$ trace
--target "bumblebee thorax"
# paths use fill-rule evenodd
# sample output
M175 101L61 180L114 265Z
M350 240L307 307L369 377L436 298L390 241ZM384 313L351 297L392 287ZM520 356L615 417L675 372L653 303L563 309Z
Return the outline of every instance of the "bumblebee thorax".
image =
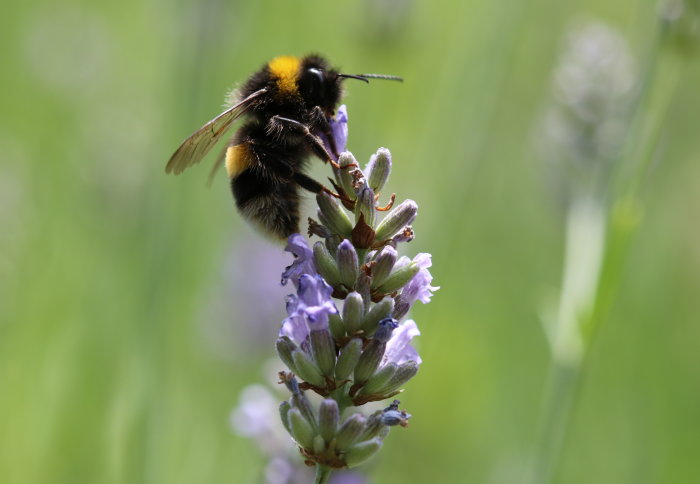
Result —
M301 62L299 58L291 56L281 56L273 59L269 62L268 67L270 73L275 80L276 87L282 95L298 95L298 86L297 82L300 74Z

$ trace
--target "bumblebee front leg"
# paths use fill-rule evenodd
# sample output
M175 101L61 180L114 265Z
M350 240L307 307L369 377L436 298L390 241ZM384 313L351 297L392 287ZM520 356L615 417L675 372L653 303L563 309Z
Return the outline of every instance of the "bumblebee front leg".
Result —
M333 192L317 181L302 173L297 172L293 176L294 181L303 188L313 193L318 194L323 192L350 204L354 204L355 202L340 194Z
M324 161L330 163L336 170L341 168L333 159L326 149L320 138L312 133L308 126L296 120L276 115L269 120L266 129L269 135L280 136L285 132L291 132L303 137L310 147L315 155Z

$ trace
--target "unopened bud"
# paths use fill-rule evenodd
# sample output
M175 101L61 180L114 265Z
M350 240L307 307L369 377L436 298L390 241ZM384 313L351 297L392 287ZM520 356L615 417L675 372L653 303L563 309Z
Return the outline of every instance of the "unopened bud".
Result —
M372 287L378 287L383 283L390 274L396 262L398 253L394 247L390 245L386 245L381 250L375 258L375 263L372 268Z
M319 241L314 244L313 248L314 264L318 272L326 281L329 285L334 286L340 282L340 278L337 266L334 258L330 253L323 242Z
M292 352L293 365L295 366L297 375L302 379L311 384L318 387L322 387L326 384L319 368L307 353L300 349L298 349Z
M340 169L337 178L339 184L348 196L354 196L355 190L353 184L354 178L351 172L355 170L350 165L358 166L357 162L351 152L344 152L339 155L338 162Z
M364 221L368 226L373 227L375 222L376 212L375 206L376 204L374 191L368 187L364 187L359 192L355 207L355 221L358 222L362 214L364 217Z
M366 418L360 414L357 413L350 416L341 426L336 435L336 448L341 451L342 451L348 448L357 441L360 436L366 431Z
M348 217L346 213L337 200L326 192L320 192L316 197L319 210L319 218L333 233L338 234L344 237L348 237L353 229L353 225Z
M361 327L365 332L369 336L373 335L377 328L380 321L384 319L392 316L394 305L394 299L389 296L385 296L382 300L375 304L365 316L361 324Z
M315 435L314 429L308 421L304 417L298 409L292 407L287 414L292 436L297 443L304 448L309 449L313 449L313 443Z
M376 241L382 241L392 237L406 226L411 224L417 215L418 205L412 200L406 200L390 211L384 219L379 224L376 229Z
M339 408L337 402L332 399L326 399L321 402L319 410L319 417L318 421L319 425L319 432L320 434L326 442L330 442L337 433L340 416Z
M353 338L341 349L336 364L335 372L336 380L341 381L347 379L354 370L359 360L362 350L363 343L361 339L357 338Z
M283 336L277 339L276 346L277 352L280 358L284 363L292 372L297 373L296 367L294 363L292 355L294 351L298 349L296 345L288 336Z
M398 290L407 284L420 270L420 265L413 263L411 263L403 267L400 267L390 274L381 286L377 288L377 290L385 293L389 293Z
M340 280L346 287L350 289L354 288L359 272L359 265L357 252L350 241L346 239L341 242L338 248L336 259L339 273Z
M364 308L364 302L361 295L356 292L352 292L346 296L342 312L342 317L347 333L351 335L360 329L364 316L365 309Z
M360 395L372 395L378 393L386 385L396 372L398 367L395 363L390 362L381 368L372 375L360 391Z
M368 164L365 169L365 174L368 181L368 185L376 192L380 192L390 175L392 163L391 158L391 154L387 148L380 148L375 155L372 155Z
M379 438L375 438L368 441L360 442L350 447L345 454L345 462L348 467L353 467L362 464L378 453L382 446L382 442Z
M335 343L332 336L328 330L312 330L310 333L310 342L315 361L322 374L328 376L332 376L335 365Z

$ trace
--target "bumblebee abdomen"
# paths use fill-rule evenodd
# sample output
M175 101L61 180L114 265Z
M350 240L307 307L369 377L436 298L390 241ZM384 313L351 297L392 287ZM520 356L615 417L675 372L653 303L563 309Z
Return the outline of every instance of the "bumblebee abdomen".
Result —
M246 169L231 180L232 191L237 206L241 214L254 225L263 231L278 239L283 239L299 231L299 197L296 185L288 183L284 184L275 183L260 177L253 173L250 169Z

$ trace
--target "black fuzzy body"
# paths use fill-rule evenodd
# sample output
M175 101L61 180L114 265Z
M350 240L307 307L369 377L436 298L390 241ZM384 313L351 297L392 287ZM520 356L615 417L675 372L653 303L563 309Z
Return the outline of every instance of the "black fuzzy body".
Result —
M300 187L318 193L324 188L321 184L310 179L303 173L308 160L313 154L328 162L328 153L318 147L323 145L318 135L330 135L329 123L341 98L340 78L335 70L329 69L325 60L317 56L308 56L300 60L300 67L294 89L280 90L279 80L270 69L270 63L251 76L240 90L240 97L243 99L261 89L267 89L264 94L255 98L246 111L247 121L234 135L229 146L238 148L237 155L240 159L235 170L229 170L233 195L238 209L244 217L270 235L282 239L299 232ZM309 69L322 72L322 78L317 74Z

